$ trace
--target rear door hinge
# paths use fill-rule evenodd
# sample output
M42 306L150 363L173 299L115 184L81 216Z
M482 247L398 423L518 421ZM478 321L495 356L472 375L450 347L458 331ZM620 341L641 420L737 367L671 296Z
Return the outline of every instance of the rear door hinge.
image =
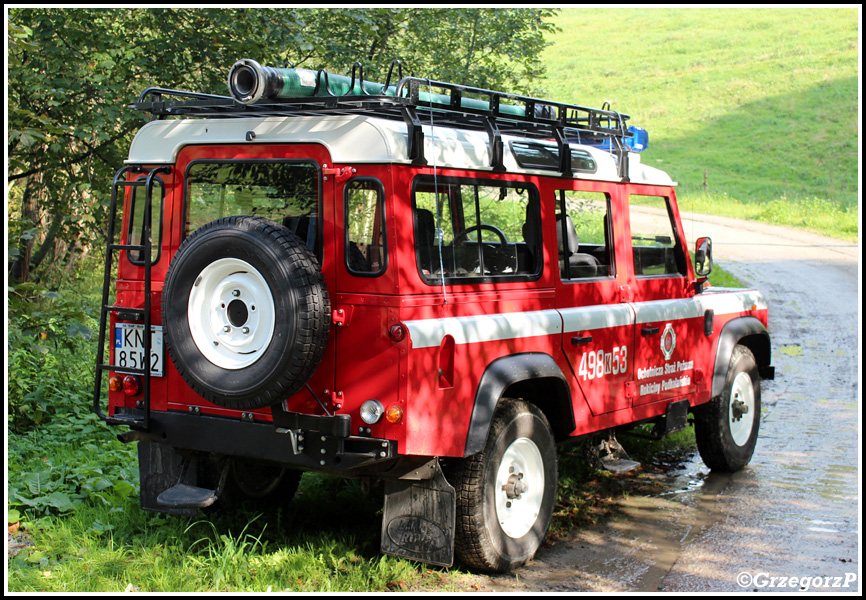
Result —
M336 182L341 182L351 177L356 173L356 169L352 167L335 167L333 168L323 168L322 171L324 180L328 180L329 177L333 177Z
M348 326L353 311L351 306L346 307L338 308L333 310L332 317L332 322L338 327L343 327Z

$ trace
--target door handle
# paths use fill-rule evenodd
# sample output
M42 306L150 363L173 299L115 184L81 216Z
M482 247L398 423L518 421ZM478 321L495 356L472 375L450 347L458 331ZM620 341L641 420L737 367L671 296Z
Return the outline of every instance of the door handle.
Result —
M646 327L641 329L641 333L643 336L647 336L656 334L660 331L659 327L655 327L649 328L650 327Z
M570 342L574 345L584 344L589 343L592 341L592 336L587 336L583 337L572 337Z

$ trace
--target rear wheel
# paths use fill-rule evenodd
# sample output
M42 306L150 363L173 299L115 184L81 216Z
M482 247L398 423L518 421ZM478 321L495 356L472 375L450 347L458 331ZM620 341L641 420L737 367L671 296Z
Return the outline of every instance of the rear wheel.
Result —
M293 498L299 485L302 473L300 471L234 460L231 467L230 476L234 494L236 499L252 501L257 504L264 505L286 504Z
M468 566L483 571L505 572L523 565L532 558L544 539L552 516L557 484L557 471L555 441L546 418L538 408L521 400L507 400L500 404L493 417L485 447L480 453L460 460L453 469L451 478L457 493L457 523L455 539L455 551L458 559Z
M211 457L203 466L200 472L200 485L218 488L223 468L228 460L228 471L219 500L210 510L230 510L243 505L258 509L287 505L295 496L303 473L296 470L250 461L235 457Z
M713 470L731 472L741 469L749 463L755 448L759 431L761 406L760 381L754 356L747 347L737 344L730 360L725 385L721 394L706 404L695 408L695 432L698 448L704 463Z

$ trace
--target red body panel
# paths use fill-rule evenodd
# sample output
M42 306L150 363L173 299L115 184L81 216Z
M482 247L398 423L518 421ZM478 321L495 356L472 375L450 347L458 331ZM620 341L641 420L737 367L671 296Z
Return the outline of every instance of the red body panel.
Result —
M378 399L385 407L398 405L405 415L399 423L380 422L370 427L369 436L397 440L401 454L425 456L463 456L477 390L486 367L498 358L525 353L549 354L565 377L571 392L576 436L661 415L671 401L686 399L693 405L708 401L719 331L728 320L751 313L766 324L766 309L714 315L712 335L704 334L705 319L694 294L695 275L689 259L685 275L645 278L635 276L627 204L630 193L671 198L679 243L686 249L672 188L525 175L481 173L405 165L333 165L325 147L311 144L235 145L187 146L180 151L171 174L163 177L166 191L160 259L153 267L152 322L159 325L162 284L171 259L183 239L185 227L183 199L185 170L196 160L305 159L315 161L320 169L323 251L321 268L329 291L334 319L326 355L308 385L329 410L352 416L352 433L365 426L358 413L365 400ZM536 187L540 197L544 269L534 281L435 285L424 282L416 265L411 189L414 179L421 175L516 181ZM584 281L562 281L557 269L556 190L564 189L609 194L614 257L613 275ZM385 192L387 270L379 276L356 276L346 266L344 190L353 177L376 178ZM189 411L192 406L207 414L240 417L240 412L214 406L192 391L166 356L166 376L151 378L151 411ZM452 324L464 318L466 336L447 334L422 343L408 334L397 342L387 333L393 325L407 323ZM498 336L483 330L486 316L535 314L548 330ZM131 264L121 253L116 301L123 306L141 306L143 268ZM288 410L320 415L323 411L307 389L287 400ZM111 392L110 407L134 406L137 399ZM270 408L252 411L256 420L271 420ZM678 302L692 308L683 313Z

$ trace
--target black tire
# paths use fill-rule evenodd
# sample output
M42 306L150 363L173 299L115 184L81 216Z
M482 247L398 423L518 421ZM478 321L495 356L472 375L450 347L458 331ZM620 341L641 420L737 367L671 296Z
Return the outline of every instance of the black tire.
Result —
M243 503L248 503L258 507L274 506L288 504L296 494L302 475L300 471L265 465L233 459L230 470L227 486L226 495L232 505Z
M454 462L449 471L449 479L455 487L457 498L457 517L455 537L455 552L458 559L469 568L489 572L505 572L521 566L531 560L544 539L552 516L557 486L557 457L554 439L547 419L537 407L522 400L506 400L499 405L493 417L485 446L480 453ZM516 468L509 473L509 465Z
M709 402L694 409L696 442L703 461L710 469L725 472L733 472L743 468L749 463L753 454L759 433L761 410L760 380L754 355L747 347L737 344L732 354L727 371L725 385L721 394Z
M285 228L264 218L236 216L216 220L199 228L183 242L171 262L164 285L162 312L166 348L178 371L193 390L212 403L232 409L255 409L273 405L300 390L314 372L324 354L330 330L330 305L327 291L315 257L301 240Z

